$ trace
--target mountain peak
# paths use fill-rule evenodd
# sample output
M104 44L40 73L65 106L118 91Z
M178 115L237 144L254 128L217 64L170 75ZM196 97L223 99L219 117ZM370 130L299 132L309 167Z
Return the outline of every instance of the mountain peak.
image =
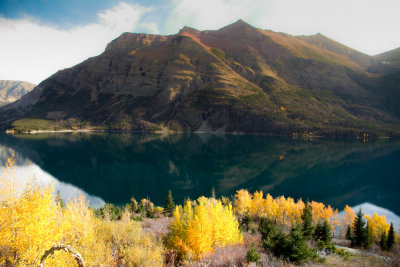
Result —
M201 32L200 31L196 29L189 27L185 26L181 29L180 30L178 34L181 35L183 35L183 33L188 33L192 34L197 35Z
M256 28L242 20L243 19L239 19L239 20L231 24L220 29L219 31L222 32L230 34L234 34L234 35L239 33L244 36L247 36L248 34L252 34L259 31Z
M240 19L235 22L223 28L233 27L238 28L240 27L241 28L249 27L247 28L255 28L241 19Z

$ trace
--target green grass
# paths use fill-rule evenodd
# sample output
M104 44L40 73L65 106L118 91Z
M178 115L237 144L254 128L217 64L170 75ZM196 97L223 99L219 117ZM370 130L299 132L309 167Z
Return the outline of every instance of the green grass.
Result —
M36 119L23 119L15 121L12 124L13 129L16 131L22 132L32 130L54 130L55 128L55 122L50 120Z
M90 127L90 124L73 118L66 120L60 120L56 121L52 120L36 119L23 119L17 120L12 123L12 129L17 133L26 133L32 131L36 131L40 130L45 131L65 130L65 129L69 130L86 129Z

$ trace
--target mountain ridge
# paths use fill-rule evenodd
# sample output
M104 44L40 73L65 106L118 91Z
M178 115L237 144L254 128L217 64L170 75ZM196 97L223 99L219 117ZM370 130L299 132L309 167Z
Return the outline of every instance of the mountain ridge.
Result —
M12 121L24 118L35 118L57 120L75 118L105 129L151 131L165 129L176 131L197 131L204 129L214 131L273 134L313 133L318 135L351 136L362 135L365 131L373 135L400 136L400 109L396 104L400 99L400 83L394 74L378 68L381 64L378 60L347 47L321 35L306 37L301 37L259 29L241 20L218 30L199 31L185 26L176 34L167 36L146 34L124 33L109 43L104 52L73 67L58 72L39 84L32 93L14 104L0 109L0 116L3 128L12 127ZM375 67L381 71L370 72Z
M19 99L23 96L31 91L36 85L28 82L23 81L5 80L0 80L0 105L2 106L10 103L15 101Z

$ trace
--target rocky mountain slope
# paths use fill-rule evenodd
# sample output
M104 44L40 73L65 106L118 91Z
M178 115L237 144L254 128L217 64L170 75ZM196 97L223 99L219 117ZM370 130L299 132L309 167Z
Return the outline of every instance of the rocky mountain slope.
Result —
M20 81L4 80L0 80L0 106L2 106L15 101L19 99L26 94L32 90L36 85L28 82Z
M396 67L400 67L400 46L399 48L388 51L378 55L374 56L374 59L378 60L382 62L387 65L390 65Z
M55 120L75 118L105 128L135 130L216 131L277 134L310 133L325 135L355 136L367 132L373 135L400 136L400 82L397 75L399 68L386 69L382 62L338 43L320 34L312 36L295 36L258 29L240 20L217 31L199 31L185 26L178 34L168 36L127 33L112 41L101 55L89 59L71 68L60 71L41 83L29 94L15 103L2 108L0 114L3 128L9 127L13 121L23 118L37 118Z

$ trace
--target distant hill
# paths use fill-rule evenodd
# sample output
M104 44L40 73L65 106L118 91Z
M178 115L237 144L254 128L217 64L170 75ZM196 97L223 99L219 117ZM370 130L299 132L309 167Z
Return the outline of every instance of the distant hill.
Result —
M73 118L104 129L117 129L147 131L162 130L207 132L211 131L274 134L305 134L311 132L315 135L358 136L368 133L372 135L400 136L400 91L399 68L392 66L388 69L385 64L374 58L343 45L320 34L309 36L296 36L259 29L240 20L216 31L199 31L185 26L178 34L168 36L144 34L125 33L110 43L101 55L91 58L71 68L60 71L43 81L35 89L20 100L0 109L0 119L3 128L10 128L15 120L29 118L53 120L68 120Z
M31 83L22 81L4 80L0 80L0 106L2 106L15 101L19 99L26 94L32 90L36 85Z
M375 59L385 63L383 64L386 64L400 68L400 47L383 53L378 55L374 56L374 60Z

